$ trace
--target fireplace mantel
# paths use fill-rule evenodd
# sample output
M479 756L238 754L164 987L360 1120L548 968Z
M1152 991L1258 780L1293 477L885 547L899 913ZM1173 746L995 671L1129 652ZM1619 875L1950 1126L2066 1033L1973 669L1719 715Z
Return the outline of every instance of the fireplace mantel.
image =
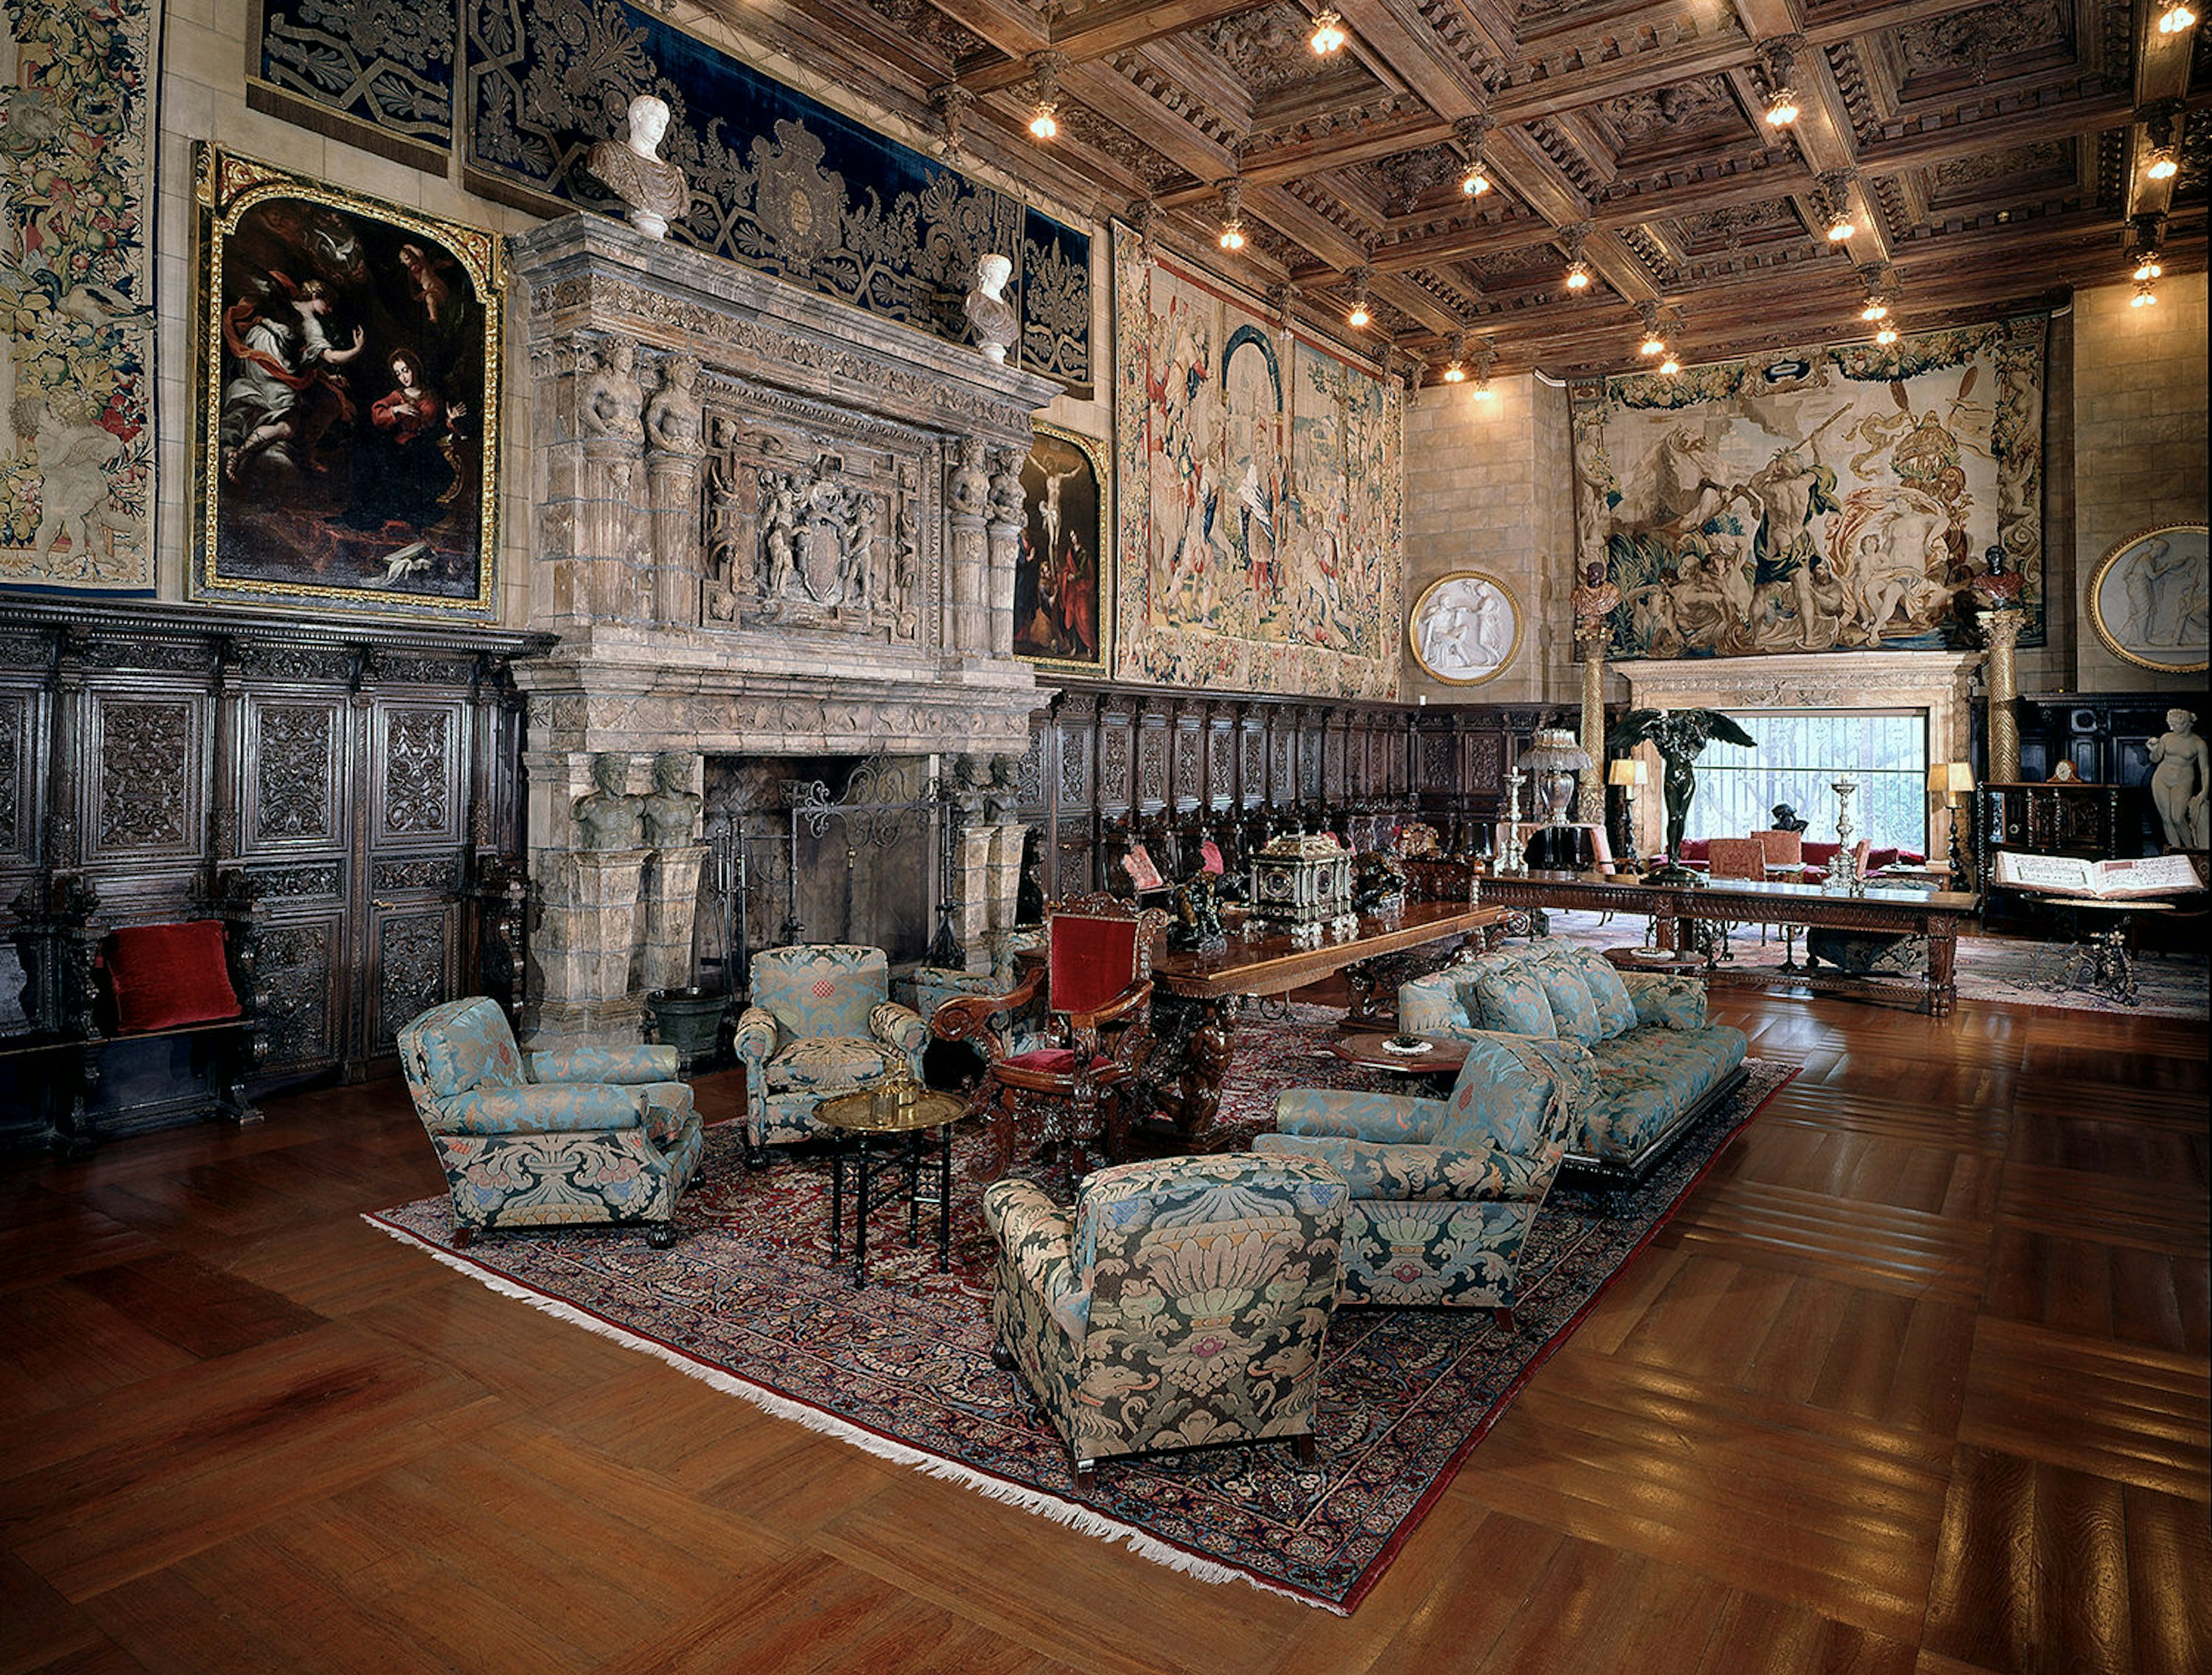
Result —
M1059 391L1047 379L599 215L578 213L517 237L514 268L530 289L523 322L532 380L532 625L559 636L553 651L516 671L529 698L530 847L542 895L537 1002L527 1020L541 1046L636 1038L645 962L623 960L653 914L665 940L677 903L655 901L656 879L680 876L641 828L636 853L589 847L574 811L611 756L626 795L652 792L656 758L681 756L690 792L700 791L702 756L1020 754L1039 695L1030 666L1012 656L1012 596L1032 415Z

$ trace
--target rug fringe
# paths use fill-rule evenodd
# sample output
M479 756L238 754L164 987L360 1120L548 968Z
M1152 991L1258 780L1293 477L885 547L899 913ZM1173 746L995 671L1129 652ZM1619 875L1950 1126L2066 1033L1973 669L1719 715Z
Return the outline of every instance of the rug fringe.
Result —
M896 1465L905 1466L1108 1543L1122 1543L1147 1560L1210 1584L1237 1582L1341 1616L1350 1616L1350 1607L1273 1584L1241 1569L1201 1557L1075 1502L1021 1485L888 1438L780 1394L490 1271L459 1253L446 1249L368 1213L362 1218L403 1244L410 1245L499 1294L522 1302L558 1320L653 1357L720 1391L738 1397L772 1416L832 1437Z

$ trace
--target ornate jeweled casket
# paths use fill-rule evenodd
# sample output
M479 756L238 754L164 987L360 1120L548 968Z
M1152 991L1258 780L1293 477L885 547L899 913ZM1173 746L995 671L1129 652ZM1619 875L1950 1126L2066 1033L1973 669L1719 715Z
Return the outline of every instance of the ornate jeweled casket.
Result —
M1328 835L1299 834L1276 837L1254 855L1251 866L1250 910L1255 919L1291 925L1315 925L1352 915L1351 854Z

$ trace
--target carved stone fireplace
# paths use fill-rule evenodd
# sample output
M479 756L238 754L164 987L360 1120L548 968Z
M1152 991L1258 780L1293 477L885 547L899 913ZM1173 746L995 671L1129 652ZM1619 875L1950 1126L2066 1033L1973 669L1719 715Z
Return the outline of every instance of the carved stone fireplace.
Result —
M541 897L527 1031L538 1047L635 1040L651 973L665 982L685 877L697 877L697 800L704 757L946 757L1023 751L1037 695L1030 666L1012 658L1011 602L1031 415L1057 391L1048 380L597 215L572 215L517 238L516 270L527 283L534 539L532 623L561 636L554 651L517 671L528 696L529 863ZM578 823L597 759L608 756L617 801L653 791L655 769L693 795L692 843L680 842L681 792L631 833L621 817Z

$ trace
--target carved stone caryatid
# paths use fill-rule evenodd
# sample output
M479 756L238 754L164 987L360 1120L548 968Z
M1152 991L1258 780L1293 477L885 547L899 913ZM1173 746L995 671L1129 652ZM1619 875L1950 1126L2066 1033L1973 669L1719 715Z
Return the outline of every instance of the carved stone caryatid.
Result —
M627 792L628 757L608 751L593 757L591 770L594 790L574 799L572 810L577 828L579 847L592 851L629 851L641 848L643 799Z
M644 834L653 853L647 870L641 983L648 992L684 986L690 983L693 968L693 938L699 879L708 846L696 841L702 798L690 787L699 759L680 751L663 751L653 757L652 792L643 801Z
M695 620L695 589L701 572L702 531L697 505L697 489L705 448L700 362L693 355L676 355L662 361L659 385L642 411L655 565L652 598L653 616L662 622L687 623Z
M1578 774L1578 820L1605 823L1603 676L1605 654L1611 638L1610 614L1621 598L1618 586L1608 580L1603 564L1591 561L1583 567L1581 581L1571 592L1570 602L1576 620L1575 637L1583 653L1580 743L1591 760Z
M654 240L665 236L670 220L684 217L690 210L690 189L683 168L658 157L658 149L670 122L670 109L661 99L651 94L641 94L630 100L627 112L627 136L623 141L603 140L592 145L586 155L586 168L627 205L629 221L641 233Z
M543 979L544 1011L555 1016L556 1034L575 1033L606 1040L610 1024L617 1038L634 1029L641 1008L633 999L632 974L648 853L642 841L645 799L627 789L632 758L626 753L609 751L589 758L590 791L571 800L573 849L541 858L535 869L544 883L544 901L531 951Z
M640 468L645 435L635 344L618 337L599 346L579 376L575 421L583 451L576 477L575 555L588 581L572 603L576 612L613 620L635 619L649 594L636 525Z
M948 479L948 522L951 531L951 609L947 642L958 652L980 654L989 650L990 636L987 594L988 551L986 523L991 501L991 486L983 440L968 435L957 443L957 461Z
M988 567L985 598L989 616L990 648L995 656L1012 655L1014 578L1025 519L1025 505L1021 475L1024 455L1015 449L1002 449L993 454L994 472L990 478L990 513L988 525Z

